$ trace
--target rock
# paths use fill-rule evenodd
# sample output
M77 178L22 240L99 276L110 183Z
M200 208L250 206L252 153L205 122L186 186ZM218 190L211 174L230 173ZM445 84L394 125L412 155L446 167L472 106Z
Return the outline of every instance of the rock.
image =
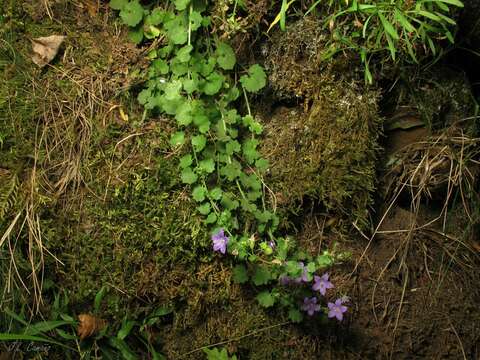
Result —
M320 88L310 110L305 110L300 107L289 109L284 107L278 108L265 126L266 134L262 151L271 164L271 173L268 182L276 195L279 206L293 209L306 200L312 200L333 215L338 215L362 226L368 223L368 210L372 202L372 193L375 187L375 170L381 121L377 111L378 92L371 90L367 91L354 85L342 82L333 82Z

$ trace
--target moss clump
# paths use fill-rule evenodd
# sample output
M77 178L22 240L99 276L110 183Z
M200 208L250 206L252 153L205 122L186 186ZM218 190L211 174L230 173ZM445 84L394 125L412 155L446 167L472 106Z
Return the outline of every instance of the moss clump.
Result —
M444 66L439 66L431 69L430 70L412 78L403 78L397 82L393 92L386 97L385 108L390 108L392 112L403 112L407 109L418 113L429 130L438 130L446 128L458 121L472 116L475 112L476 103L472 91L471 87L464 73L452 69ZM467 123L471 125L469 131L470 135L474 135L475 129L475 122L471 121Z
M318 89L317 97L309 111L295 110L280 107L266 125L266 138L263 145L263 152L272 164L270 179L271 186L280 204L290 208L308 198L322 205L328 211L363 225L367 224L368 208L372 201L375 179L375 163L378 146L377 141L381 123L378 113L377 105L378 93L374 91L366 91L346 82L333 82Z
M332 58L331 48L327 45L330 35L326 30L322 28L318 18L309 16L290 25L285 33L278 29L272 37L270 44L266 49L267 53L265 64L269 78L269 83L275 92L276 98L285 99L299 97L311 99L316 98L323 84L344 79L348 76L348 80L363 79L363 72L358 60L345 54L338 54Z
M125 304L137 296L146 296L157 299L161 297L156 283L152 282L153 273L162 278L171 268L173 264L193 267L197 264L210 259L210 251L205 251L209 243L208 232L200 218L196 215L195 204L185 195L183 187L179 182L176 162L176 158L165 159L163 152L168 149L168 134L154 131L149 135L126 146L121 150L130 156L130 163L122 156L115 160L114 168L123 163L122 173L112 174L111 186L104 201L100 198L105 185L109 183L108 176L92 185L97 195L85 194L82 201L82 208L72 212L65 218L57 220L57 231L50 237L46 246L63 260L64 266L56 271L56 276L62 285L70 290L73 301L82 302L92 298L102 285L110 284L128 294L130 298L119 302ZM97 173L109 173L108 169L100 168Z
M319 355L318 350L321 346L322 340L303 333L300 327L289 324L286 318L275 312L275 316L271 312L260 307L252 295L242 290L241 286L231 283L231 270L217 264L201 266L195 273L186 273L180 280L178 275L167 276L164 282L168 282L174 280L177 300L183 299L183 307L181 301L177 301L178 306L171 324L166 324L160 331L159 336L162 340L163 344L162 350L169 359L202 359L202 347L226 341L223 346L242 359L262 360L273 359L314 359ZM328 325L323 324L323 333L328 332Z

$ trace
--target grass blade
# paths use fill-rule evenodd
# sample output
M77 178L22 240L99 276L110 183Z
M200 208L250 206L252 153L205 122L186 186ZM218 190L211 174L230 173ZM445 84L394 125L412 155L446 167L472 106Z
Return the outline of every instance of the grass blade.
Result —
M41 333L44 333L62 326L67 325L71 325L75 322L56 320L58 321L46 321L28 325L23 329L20 332L26 335L37 335Z
M399 36L397 32L391 23L383 16L381 12L379 12L378 15L383 26L386 32L392 39L397 40L399 39Z
M0 333L0 341L27 341L42 342L57 345L69 350L76 351L75 349L56 341L49 339L36 336L27 335L19 334L10 334Z

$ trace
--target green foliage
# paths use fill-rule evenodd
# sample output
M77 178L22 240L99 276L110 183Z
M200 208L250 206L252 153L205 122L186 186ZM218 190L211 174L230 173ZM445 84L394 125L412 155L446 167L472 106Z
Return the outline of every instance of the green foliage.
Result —
M239 79L245 89L250 92L257 92L263 88L266 84L266 75L262 67L257 64L251 66L248 71L248 75L244 75Z
M271 280L272 276L268 268L262 266L258 266L255 270L254 274L252 278L254 284L257 286L268 284L269 281Z
M237 265L233 268L232 273L232 278L234 282L238 284L242 284L246 283L249 279L248 273L246 267L242 265Z
M233 50L228 44L224 43L219 43L218 42L216 51L217 61L218 65L224 70L231 70L233 69L236 62L236 59L235 54Z
M100 354L106 358L129 359L139 359L148 356L154 359L161 360L166 358L156 350L151 340L150 329L158 324L162 317L172 312L169 307L161 306L155 309L141 319L133 320L126 315L120 324L105 322L103 327L96 329L89 339L81 339L77 334L77 330L80 324L68 311L69 299L65 291L63 295L56 293L51 312L52 319L31 323L22 312L17 314L6 308L6 313L12 320L8 333L0 333L0 341L4 342L9 341L46 344L57 348L67 356L75 356L86 358ZM95 296L93 307L99 317L101 303L108 289L104 285ZM132 351L132 344L136 346L137 351Z
M271 293L267 291L263 291L259 293L256 298L257 300L261 306L266 308L274 306L275 300Z
M316 0L309 8L306 15L312 12L319 12L322 16L323 27L330 30L331 36L328 49L323 56L325 60L337 53L347 50L354 51L360 56L365 69L365 80L371 84L373 80L369 65L374 60L385 62L388 54L393 63L397 63L409 58L411 62L417 63L430 55L437 56L441 55L441 43L446 40L451 43L455 42L452 28L457 24L450 16L453 7L461 8L464 4L459 0L419 0L411 1L407 0L385 1L371 0L361 1L357 0L347 1L330 0L326 1ZM272 23L270 28L279 21L283 30L287 11L293 1L287 2L283 0L280 12Z
M134 0L129 2L123 6L120 12L120 16L125 24L132 27L138 25L143 18L143 8L140 4L138 0Z
M302 321L303 320L303 316L301 312L297 309L295 308L291 308L288 313L288 316L291 321L295 323L298 323Z
M228 44L218 39L211 40L201 31L209 26L209 19L204 10L197 2L174 0L175 8L156 8L144 10L143 29L145 38L165 37L166 43L151 53L152 64L147 72L148 82L137 98L148 112L172 116L177 131L171 136L170 144L175 150L184 152L179 162L181 181L192 189L191 195L196 205L196 210L214 234L222 229L228 237L228 252L244 263L233 268L233 281L240 284L250 281L257 287L273 286L272 290L264 290L256 297L262 307L271 307L276 303L291 310L296 309L298 297L304 296L301 288L291 291L276 285L279 275L302 276L298 258L308 263L308 278L312 280L314 271L322 267L310 256L300 255L293 241L276 236L279 220L275 212L267 208L262 175L269 167L268 161L262 158L258 149L263 128L260 122L251 114L248 98L248 93L257 93L266 86L267 77L263 68L257 64L251 65L238 76L235 52ZM248 114L239 115L234 103L243 91ZM301 320L301 315L291 311L292 321ZM155 26L155 31L144 31L150 26ZM284 264L288 258L290 267Z
M231 355L233 356L229 357L227 350L224 348L220 350L218 348L214 348L212 349L203 349L204 352L207 356L207 360L237 360L237 359L236 355Z

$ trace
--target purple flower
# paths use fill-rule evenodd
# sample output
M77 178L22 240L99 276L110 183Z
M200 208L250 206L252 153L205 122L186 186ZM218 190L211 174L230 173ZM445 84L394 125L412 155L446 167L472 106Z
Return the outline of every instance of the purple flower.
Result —
M342 321L343 317L343 313L347 312L347 307L343 305L343 302L341 298L335 301L335 303L328 303L328 307L329 311L328 314L328 318L331 318L336 317L338 321Z
M290 285L290 284L292 280L291 278L286 275L282 275L279 277L279 281L282 286L286 286Z
M327 289L331 289L335 286L329 281L329 275L330 274L326 273L320 277L315 275L314 278L314 283L312 287L313 291L318 291L322 294L321 295L325 296L326 292Z
M303 262L298 262L299 266L302 270L302 275L299 277L294 279L294 281L296 284L300 284L301 282L305 282L305 283L309 282L308 277L308 272L307 268L304 264Z
M212 236L213 246L213 250L221 253L224 254L226 253L226 250L229 239L224 233L224 229L222 227L218 232L217 234L213 234Z
M309 316L313 316L315 312L321 311L320 310L321 306L317 304L317 298L315 297L310 298L306 297L305 296L303 304L301 308L308 313Z
M276 245L274 241L272 240L271 239L268 243L268 246L273 250L275 249Z

